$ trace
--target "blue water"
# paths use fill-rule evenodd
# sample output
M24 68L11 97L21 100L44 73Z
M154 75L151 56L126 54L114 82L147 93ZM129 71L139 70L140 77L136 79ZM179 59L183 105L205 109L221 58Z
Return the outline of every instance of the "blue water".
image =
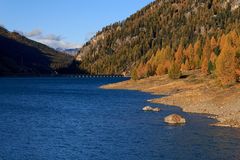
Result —
M240 157L240 129L223 128L207 126L214 121L205 116L183 113L179 108L161 105L152 105L162 109L161 113L145 113L141 111L141 108L149 104L146 100L156 97L149 94L135 91L113 90L105 90L97 88L101 85L124 80L124 78L66 78L0 78L0 160L148 160L171 159L175 160L180 159L189 160L202 159L215 160L238 160ZM177 113L186 117L188 121L187 125L179 126L169 126L163 122L163 117L173 113Z

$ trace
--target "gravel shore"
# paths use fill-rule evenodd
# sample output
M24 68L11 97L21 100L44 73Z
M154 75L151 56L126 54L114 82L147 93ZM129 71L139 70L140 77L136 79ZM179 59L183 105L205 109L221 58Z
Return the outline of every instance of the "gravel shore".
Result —
M201 75L199 71L190 71L192 72L184 73L185 77L178 80L173 80L169 79L167 75L163 76L156 76L136 81L130 80L118 83L107 85L100 87L106 89L116 89L139 90L144 92L148 92L159 95L167 95L161 98L150 100L151 102L181 107L185 112L198 113L202 113L206 114L213 115L212 117L218 120L219 122L213 125L219 126L240 128L240 84L238 83L233 86L229 87L221 87L218 83L216 79L210 76L205 76Z

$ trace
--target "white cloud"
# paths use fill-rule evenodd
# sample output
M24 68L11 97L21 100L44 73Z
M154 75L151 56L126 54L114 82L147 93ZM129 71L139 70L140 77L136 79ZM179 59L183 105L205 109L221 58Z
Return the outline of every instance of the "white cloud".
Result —
M28 38L33 37L41 36L42 35L42 31L38 29L36 29L30 32L26 33L25 32L25 36L30 37Z
M56 49L57 48L68 49L75 48L79 48L83 45L80 44L67 42L63 40L59 40L58 42L58 40L46 39L33 39L39 42L47 45L51 47Z
M55 35L51 34L47 35L43 38L45 39L57 41L61 41L63 38L60 36Z
M38 29L36 29L32 31L24 34L27 37L36 41L44 44L56 49L57 48L69 49L74 48L80 48L82 46L81 44L69 42L65 41L63 37L59 35L49 34L44 34L42 30Z

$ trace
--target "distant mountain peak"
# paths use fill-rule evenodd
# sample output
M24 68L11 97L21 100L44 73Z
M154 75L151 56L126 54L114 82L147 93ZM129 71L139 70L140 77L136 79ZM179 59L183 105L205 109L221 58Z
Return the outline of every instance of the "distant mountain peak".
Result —
M56 50L67 54L75 56L73 55L75 55L79 52L80 48L70 48L66 49L62 48L56 48Z

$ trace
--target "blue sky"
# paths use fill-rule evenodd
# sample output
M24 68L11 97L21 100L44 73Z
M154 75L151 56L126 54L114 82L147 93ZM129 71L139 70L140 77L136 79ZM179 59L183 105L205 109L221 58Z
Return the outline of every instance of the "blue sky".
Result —
M36 40L54 47L72 48L81 45L103 27L114 22L123 20L154 0L0 0L0 24L2 25L11 31L14 30L21 32L30 38Z

